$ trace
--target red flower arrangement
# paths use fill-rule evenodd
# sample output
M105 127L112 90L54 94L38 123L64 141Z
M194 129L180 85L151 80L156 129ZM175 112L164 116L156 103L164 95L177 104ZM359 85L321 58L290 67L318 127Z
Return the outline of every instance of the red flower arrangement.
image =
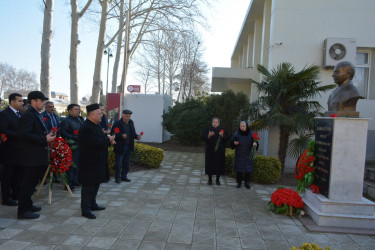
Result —
M338 114L331 114L330 117L334 117L333 118L338 116L336 115Z
M115 133L119 133L120 131L120 130L117 126L114 130Z
M107 125L110 129L112 127L111 123L108 123Z
M260 139L260 138L257 132L254 132L253 131L252 136L256 144ZM253 159L254 159L256 152L256 147L253 146L252 149L252 155L251 155Z
M74 130L73 133L74 135L78 135L79 134L79 130Z
M43 117L43 121L46 122L47 122L47 117Z
M252 135L252 136L255 141L259 141L260 140L259 136L257 132L254 132Z
M72 164L72 152L66 140L62 138L58 137L51 142L50 143L50 164L51 170L55 173L62 174L69 170Z
M7 141L7 137L6 134L1 134L0 137L1 135L1 140L2 142L6 142Z
M295 169L295 178L297 179L298 183L297 189L300 193L304 192L307 188L311 186L314 181L314 176L313 174L315 170L314 165L315 158L314 155L315 141L313 140L309 142L309 146L303 153L299 158Z
M303 207L303 203L302 199L299 194L291 189L287 188L285 188L279 187L271 196L271 200L268 204L269 209L277 214L293 215L293 212L298 215Z
M315 193L320 193L319 187L313 184L313 185L310 186L312 192Z
M140 132L140 135L143 136L144 132Z

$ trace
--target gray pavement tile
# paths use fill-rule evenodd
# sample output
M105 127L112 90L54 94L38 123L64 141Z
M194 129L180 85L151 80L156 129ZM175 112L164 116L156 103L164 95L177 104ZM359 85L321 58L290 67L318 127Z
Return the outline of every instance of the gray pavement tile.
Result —
M242 248L247 249L266 249L265 242L260 237L240 237L240 240Z
M216 227L216 235L222 237L239 237L239 235L237 229L237 228L220 227Z
M290 245L295 246L299 246L306 242L306 243L310 243L310 241L304 234L300 233L299 234L293 233L284 233L283 232L284 236Z
M13 240L18 241L28 242L32 242L36 241L46 233L47 232L40 231L26 230L16 235L13 239Z
M50 232L43 234L43 236L42 236L36 240L36 242L41 243L54 244L58 244L62 242L62 241L68 237L68 234L55 233Z
M56 226L52 224L40 223L36 223L35 225L29 228L29 230L40 231L41 231L47 232L51 230Z
M50 250L55 248L56 246L57 245L49 244L33 243L31 244L27 247L26 246L25 250Z
M33 226L35 223L31 221L23 220L17 220L15 221L5 228L12 229L17 229L26 230Z
M112 249L127 250L132 250L137 249L141 242L140 240L130 239L128 239L118 238L112 247Z
M193 244L191 248L191 250L216 250L216 247L214 246L198 245Z
M353 244L355 243L348 235L344 234L338 234L329 233L325 234L337 245L348 244Z
M82 235L93 236L97 234L102 228L103 227L93 226L89 226L84 224L74 231L72 234L77 235Z
M291 247L288 242L284 240L285 241L279 240L265 240L265 244L267 248L267 249L272 250L290 250Z
M237 237L225 237L217 236L216 239L216 245L217 247L232 248L240 248L241 246L240 239Z
M191 249L191 245L189 244L185 244L177 243L167 242L166 247L165 245L165 250L189 250Z
M62 242L62 245L71 246L82 247L93 237L81 235L71 235Z
M164 249L164 248L166 244L165 242L153 242L143 241L138 248L138 250L157 250Z
M147 228L128 228L130 229L126 229L121 233L120 238L125 239L129 239L142 240L147 231Z
M49 232L56 233L65 233L70 234L78 228L81 226L78 224L61 224L56 226Z
M197 234L193 234L193 245L197 246L198 245L210 246L215 247L216 245L216 238L214 234L207 235Z
M281 232L273 231L264 231L260 230L261 235L264 240L272 240L285 241L285 239L282 233Z
M0 246L0 250L18 249L24 249L32 243L28 242L23 242L11 240L6 242Z
M184 232L172 232L170 233L167 241L169 242L178 243L191 244L193 236L192 231L188 233Z
M23 232L23 230L17 229L11 229L5 228L5 229L0 231L0 239L4 239L8 240L11 239L17 235Z
M114 244L116 240L116 238L100 237L93 237L88 243L86 246L87 247L92 247L102 249L110 249Z
M0 228L5 228L12 224L13 223L17 221L16 219L8 218L3 218L5 217L9 217L9 214L14 214L14 217L16 217L16 211L12 211L14 210L11 211L3 216L0 217ZM3 210L3 207L2 208Z
M359 235L349 234L348 236L355 242L359 245L361 246L368 245L372 245L374 248L375 250L375 238L373 236L363 235Z
M150 230L148 231L147 231L143 239L145 241L165 242L167 241L169 235L169 231L154 231Z

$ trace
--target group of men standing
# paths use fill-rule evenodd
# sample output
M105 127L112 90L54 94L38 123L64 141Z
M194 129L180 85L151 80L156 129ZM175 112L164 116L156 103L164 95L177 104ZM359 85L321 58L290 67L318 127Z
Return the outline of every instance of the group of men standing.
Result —
M69 185L73 190L75 186L82 186L81 193L81 205L82 215L91 219L97 218L91 211L106 209L96 203L96 196L101 182L109 181L109 176L107 164L108 154L108 148L111 144L115 145L116 160L115 169L116 174L115 179L116 183L123 181L131 181L127 177L130 161L130 152L134 147L134 139L140 139L140 136L136 134L133 122L130 118L132 112L124 109L122 118L114 123L111 130L107 119L104 115L104 106L99 104L86 105L87 115L86 121L80 115L81 111L79 104L71 104L67 107L69 115L61 121L54 111L54 104L39 91L33 91L28 94L27 100L29 105L28 109L21 114L21 110L24 105L21 94L14 93L9 96L9 107L0 112L0 132L3 136L0 147L2 169L1 188L3 205L18 206L17 218L22 219L34 219L40 216L36 213L42 209L33 204L31 197L35 191L36 186L49 165L49 143L59 136L67 140L72 150L74 166L69 169L68 174Z

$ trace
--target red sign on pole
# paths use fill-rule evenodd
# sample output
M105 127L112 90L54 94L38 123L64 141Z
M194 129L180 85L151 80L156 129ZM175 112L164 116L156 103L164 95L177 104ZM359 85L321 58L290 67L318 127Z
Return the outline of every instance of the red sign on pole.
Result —
M141 86L139 85L128 85L127 90L132 93L134 92L136 93L140 93L141 90Z

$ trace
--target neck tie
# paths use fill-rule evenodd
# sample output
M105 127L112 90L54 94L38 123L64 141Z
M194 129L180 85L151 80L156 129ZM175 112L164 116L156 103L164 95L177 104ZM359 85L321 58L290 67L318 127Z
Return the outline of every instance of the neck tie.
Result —
M19 119L21 116L21 115L19 111L17 111L16 114L18 117Z
M57 127L56 121L53 115L54 114L50 114L51 123L52 127Z

